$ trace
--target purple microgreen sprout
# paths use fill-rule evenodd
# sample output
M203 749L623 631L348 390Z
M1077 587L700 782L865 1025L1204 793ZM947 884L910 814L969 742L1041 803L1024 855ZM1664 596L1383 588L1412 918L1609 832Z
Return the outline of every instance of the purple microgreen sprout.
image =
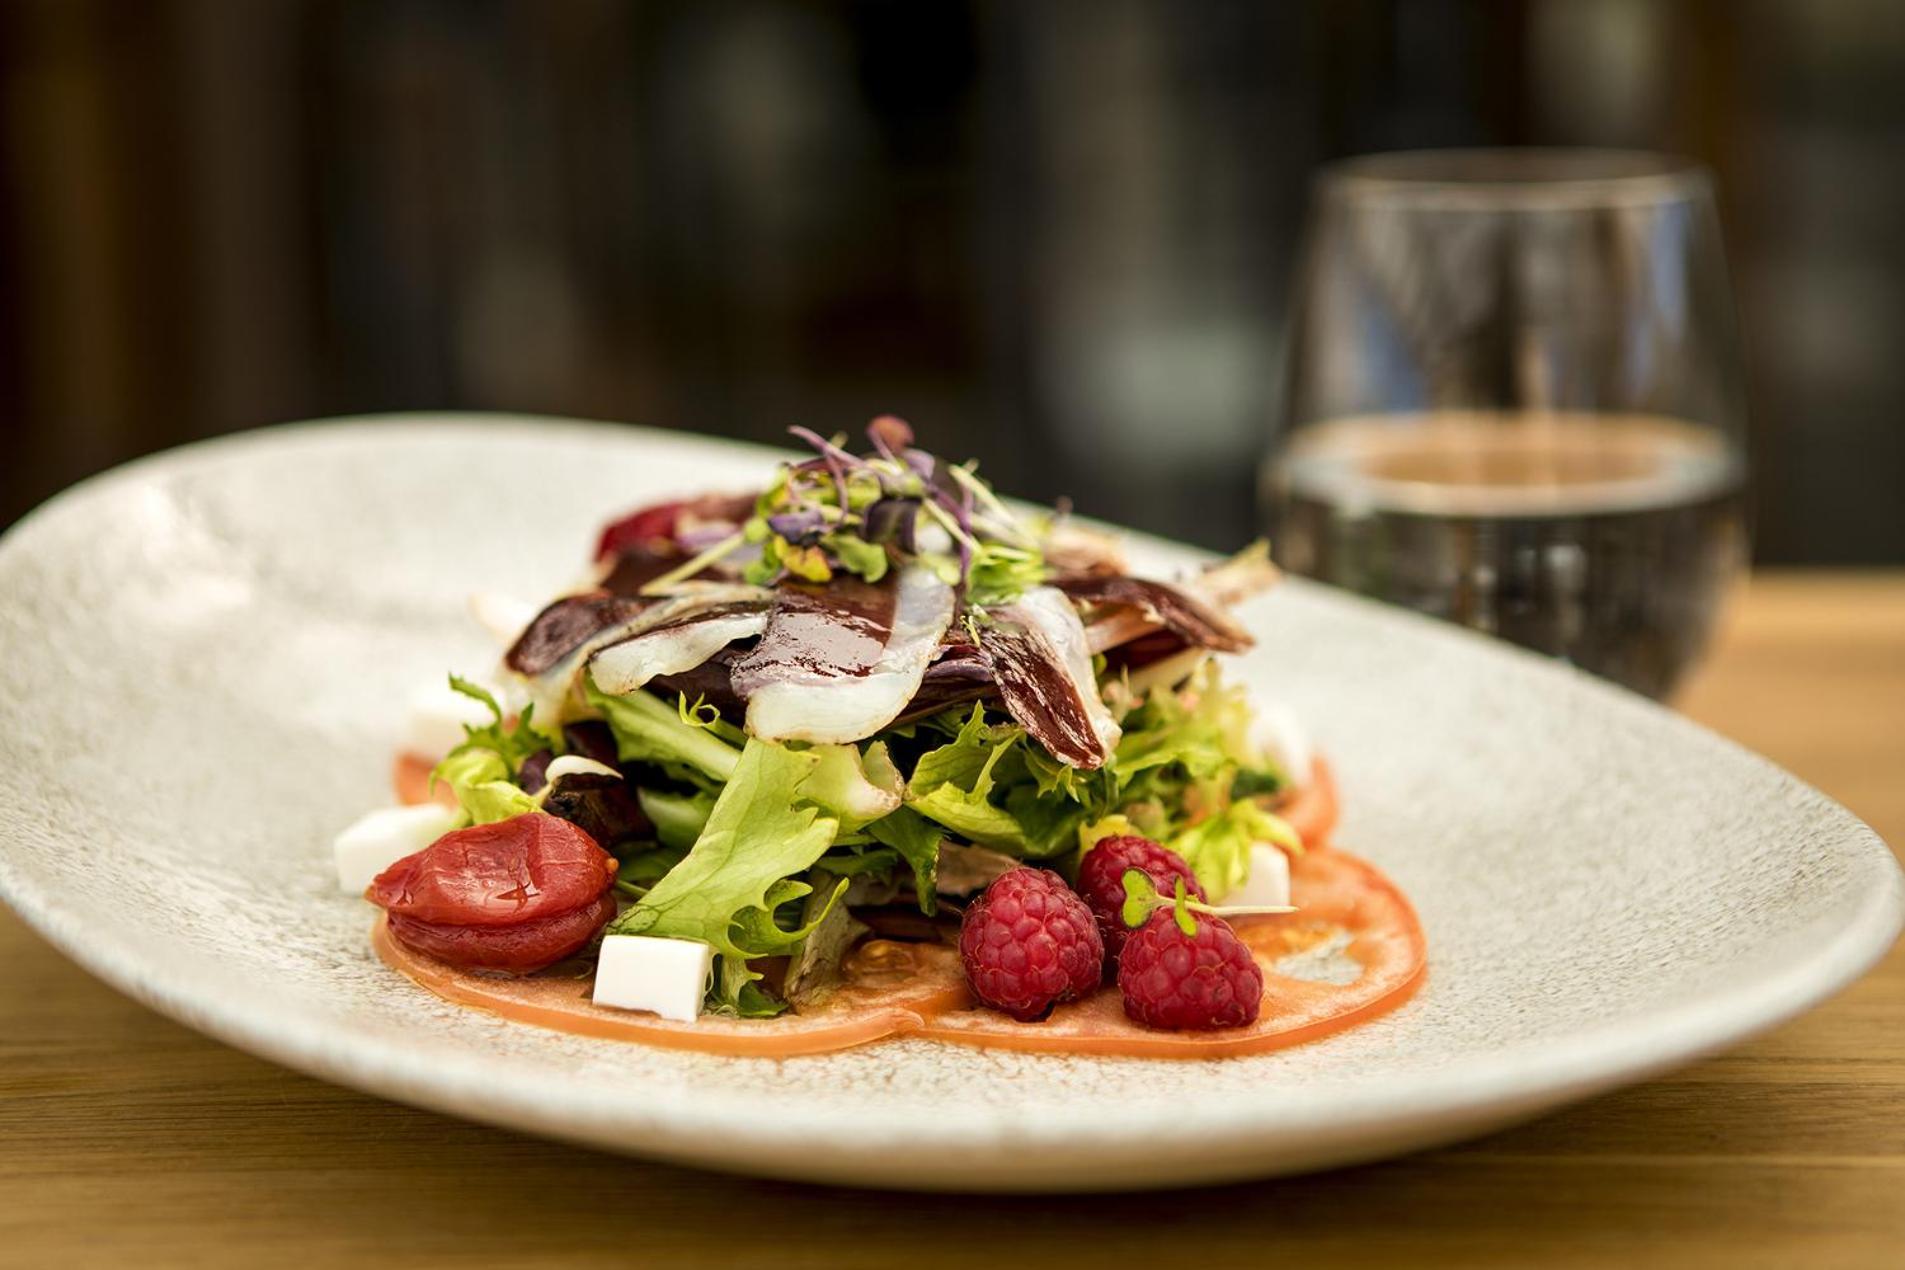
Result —
M794 426L789 429L791 434L806 442L818 451L833 479L840 507L846 509L849 499L846 475L847 470L860 465L862 461L841 448L838 444L804 427Z
M827 527L827 520L816 506L795 511L777 513L767 516L767 523L774 532L791 543L802 545L811 545Z
M1019 519L976 474L970 465L952 465L947 470L954 482L960 486L966 504L970 508L975 500L984 510L990 521L989 527L1000 537L1013 541L1015 545L1030 547L1031 543Z
M881 544L892 542L908 555L918 554L914 530L919 508L918 500L888 496L878 500L870 506L865 514L865 536L868 541Z
M895 463L902 463L899 454L912 446L914 439L913 428L904 420L892 415L883 415L876 418L868 425L867 432L870 441L881 456Z

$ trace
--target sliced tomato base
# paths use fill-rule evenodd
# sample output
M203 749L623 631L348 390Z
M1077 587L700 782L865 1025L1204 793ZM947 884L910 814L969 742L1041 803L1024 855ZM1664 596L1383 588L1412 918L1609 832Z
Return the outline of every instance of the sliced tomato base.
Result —
M1259 1053L1318 1039L1385 1013L1406 1002L1423 983L1427 948L1416 913L1398 889L1372 865L1343 851L1323 847L1291 861L1293 914L1238 919L1233 924L1264 971L1264 995L1258 1021L1245 1027L1202 1032L1156 1030L1128 1020L1116 988L1107 986L1083 1001L1061 1005L1045 1020L1023 1024L982 1006L949 1011L929 1019L918 1035L952 1042L1031 1051L1155 1058L1211 1058Z
M1211 1058L1257 1053L1318 1039L1387 1012L1409 999L1424 980L1427 948L1415 912L1401 892L1373 866L1340 850L1321 847L1291 861L1294 914L1245 919L1236 926L1265 970L1265 994L1259 1020L1248 1027L1209 1032L1173 1032L1148 1029L1125 1018L1116 987L1106 986L1085 1000L1060 1006L1044 1021L1022 1024L971 1001L954 948L874 939L858 947L843 966L843 982L823 1003L807 1011L751 1020L705 1016L691 1023L594 1005L587 971L564 965L534 976L510 978L463 971L399 944L379 917L371 942L385 962L436 995L512 1019L577 1034L713 1053L776 1058L830 1052L903 1035L1016 1050L1158 1058Z

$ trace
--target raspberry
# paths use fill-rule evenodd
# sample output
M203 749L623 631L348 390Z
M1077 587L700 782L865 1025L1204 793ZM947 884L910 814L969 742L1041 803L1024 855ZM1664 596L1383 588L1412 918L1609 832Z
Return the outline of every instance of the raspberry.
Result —
M1191 898L1202 900L1207 898L1186 860L1151 839L1130 835L1119 835L1100 840L1083 856L1076 887L1095 917L1108 957L1117 960L1131 930L1123 923L1122 910L1126 895L1123 879L1127 871L1136 867L1150 877L1162 896L1173 896L1177 879L1183 879Z
M1197 915L1195 935L1186 935L1176 923L1174 910L1162 907L1129 936L1121 960L1117 979L1127 1016L1151 1028L1207 1030L1247 1025L1257 1019L1261 1006L1263 975L1251 954L1226 921L1207 915Z
M1100 982L1104 947L1090 911L1055 872L1020 866L998 877L965 912L960 930L960 952L965 974L973 993L982 1002L1023 1022L1041 1019L1057 1003L1092 992Z

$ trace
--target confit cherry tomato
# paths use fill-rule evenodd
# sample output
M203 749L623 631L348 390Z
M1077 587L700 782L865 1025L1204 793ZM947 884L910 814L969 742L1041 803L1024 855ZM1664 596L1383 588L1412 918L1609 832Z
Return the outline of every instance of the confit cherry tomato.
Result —
M570 912L509 926L463 926L423 921L394 914L388 918L391 935L408 947L463 969L502 971L524 974L546 967L582 949L602 926L616 915L615 897L605 894L593 902Z
M464 927L500 928L557 917L594 904L614 883L616 861L583 830L569 821L541 813L528 813L504 821L451 831L423 850L398 861L373 880L365 896L396 919Z
M676 525L683 510L688 504L683 501L674 501L643 508L606 525L599 538L595 558L599 560L632 551L649 548L659 540L672 545Z
M657 550L678 548L677 536L685 516L692 523L727 522L738 527L754 511L755 493L712 493L685 500L666 502L639 509L606 525L599 536L595 558L599 561L615 556L654 554Z

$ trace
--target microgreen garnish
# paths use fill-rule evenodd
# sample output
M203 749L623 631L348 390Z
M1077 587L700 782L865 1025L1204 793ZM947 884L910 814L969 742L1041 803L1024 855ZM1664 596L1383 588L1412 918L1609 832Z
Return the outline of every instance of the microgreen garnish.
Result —
M828 438L801 426L789 430L814 450L816 458L786 466L756 503L755 512L736 539L725 540L643 589L647 592L678 581L745 543L760 545L760 556L746 569L746 580L761 586L787 580L823 584L844 573L877 583L899 561L916 560L966 592L967 604L976 609L1007 603L1049 576L1040 548L1045 524L1028 524L1015 515L979 477L973 465L949 465L914 447L912 428L896 416L880 416L866 430L874 453L863 457L848 451L841 436ZM922 518L943 530L950 550L934 550L919 534Z
M1198 913L1221 918L1252 915L1291 913L1297 910L1292 906L1215 906L1190 898L1183 878L1176 879L1174 896L1168 897L1159 892L1151 877L1140 869L1133 868L1126 871L1122 879L1126 897L1120 915L1126 926L1134 929L1144 924L1152 914L1162 908L1173 908L1176 925L1188 936L1195 935L1197 930L1194 914Z
M643 595L661 595L678 583L694 576L719 560L739 549L749 540L744 532L738 532L716 542L681 564L643 585L640 589Z

